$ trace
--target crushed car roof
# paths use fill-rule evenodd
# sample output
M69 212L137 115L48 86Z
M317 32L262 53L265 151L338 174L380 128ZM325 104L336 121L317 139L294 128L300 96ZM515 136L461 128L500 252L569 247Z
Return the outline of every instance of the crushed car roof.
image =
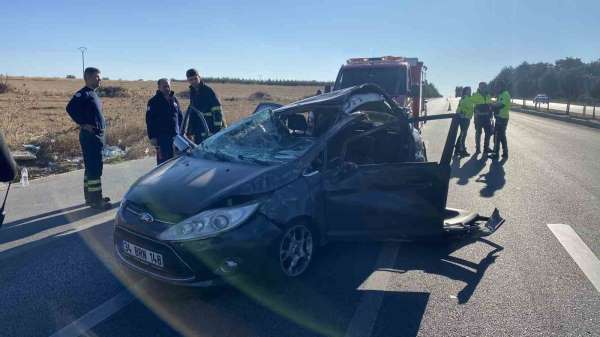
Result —
M316 106L342 106L348 102L351 98L353 96L357 94L374 94L381 95L382 99L388 101L388 103L393 104L395 108L398 108L390 97L378 86L374 84L363 84L360 85L338 90L332 92L310 97L302 100L291 103L275 110L274 111L281 113L287 112L288 110L309 109Z

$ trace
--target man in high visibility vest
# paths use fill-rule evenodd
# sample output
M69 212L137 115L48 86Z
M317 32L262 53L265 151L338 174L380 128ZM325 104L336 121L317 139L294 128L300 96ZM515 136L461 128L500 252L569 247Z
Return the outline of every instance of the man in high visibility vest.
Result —
M467 133L470 123L472 117L474 113L474 107L471 100L471 88L467 86L463 88L460 101L459 102L456 113L460 115L459 123L460 129L460 133L457 140L455 147L455 155L460 156L466 156L470 155L466 149L466 141Z
M502 158L508 158L508 149L507 144L506 131L509 119L509 112L511 105L511 97L508 91L505 83L499 83L500 89L500 93L497 98L496 107L498 112L495 116L495 140L492 158L498 158L501 144L502 147Z
M480 153L482 149L480 148L482 130L484 133L484 153L488 153L492 152L489 146L491 136L492 122L491 97L488 93L487 84L484 82L480 82L476 93L471 96L471 101L474 106L474 115L476 146L476 153Z

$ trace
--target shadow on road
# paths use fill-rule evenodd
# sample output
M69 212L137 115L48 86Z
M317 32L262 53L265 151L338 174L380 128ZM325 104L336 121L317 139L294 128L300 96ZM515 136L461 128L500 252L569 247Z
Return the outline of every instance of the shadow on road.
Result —
M417 336L429 301L430 293L395 290L393 286L386 289L358 289L375 272L389 272L401 274L416 270L443 276L467 284L457 295L458 304L466 304L473 295L487 270L494 262L502 247L486 239L480 238L433 244L403 244L399 246L398 258L392 263L374 270L373 265L381 249L381 245L373 243L335 243L324 249L307 274L300 279L287 279L275 284L266 280L262 275L238 279L218 297L209 298L198 296L198 290L176 289L165 287L146 292L142 300L150 311L146 314L124 313L112 323L113 327L121 327L126 322L129 327L145 321L154 321L160 325L157 330L164 330L165 324L184 335L220 336L224 335L247 336L270 336L283 335L306 336L344 336L357 307L365 295L384 294L381 307L374 324L372 336ZM471 261L450 255L459 249L470 244L485 244L493 248L478 261ZM105 325L96 332L108 332L112 329ZM164 299L166 293L177 294L175 298ZM203 312L203 320L197 320L197 312ZM394 279L401 282L402 275ZM151 319L157 315L161 320ZM145 333L138 330L136 334Z
M82 203L82 204L72 206L60 209L58 209L44 213L35 215L30 217L17 220L9 223L5 223L4 226L5 227L17 226L23 224L42 218L57 214L66 212L74 210L81 208L85 206L86 205Z
M479 192L481 196L486 198L490 198L494 196L495 192L501 189L505 186L506 181L505 176L504 165L508 159L504 158L500 161L494 159L491 164L488 172L479 176L476 181L483 182L487 185Z
M87 218L104 212L87 207L81 208L86 205L82 205L74 206L49 212L7 224L0 232L0 244L2 244L24 238L49 229L61 226ZM112 209L118 206L119 202L112 203Z
M475 176L485 167L486 163L486 159L484 158L479 159L475 153L467 160L461 168L460 164L461 158L459 157L454 157L451 166L451 178L458 178L457 185L464 185L468 184L470 178Z

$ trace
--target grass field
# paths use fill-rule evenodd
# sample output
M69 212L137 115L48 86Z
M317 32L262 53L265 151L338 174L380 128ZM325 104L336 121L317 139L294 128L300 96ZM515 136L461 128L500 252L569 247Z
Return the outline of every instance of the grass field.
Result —
M33 144L41 146L36 163L27 163L33 170L33 176L55 173L81 167L81 163L73 160L81 156L76 126L65 111L65 106L74 93L84 85L81 79L35 78L10 77L8 81L11 91L0 95L0 127L11 150L23 150L23 144ZM146 149L150 149L150 155L155 154L146 137L145 114L147 102L156 90L156 83L152 81L117 81L107 80L102 82L101 86L118 86L127 89L128 97L102 98L104 114L107 121L107 144L119 146L126 151L125 159L139 158L145 155ZM251 113L260 101L251 99L251 95L260 92L270 95L273 102L288 103L314 94L319 87L309 86L278 86L210 83L210 86L215 90L221 101L226 120L230 124ZM188 87L186 82L173 82L172 87L176 94L186 91ZM187 108L190 100L178 97L183 107Z

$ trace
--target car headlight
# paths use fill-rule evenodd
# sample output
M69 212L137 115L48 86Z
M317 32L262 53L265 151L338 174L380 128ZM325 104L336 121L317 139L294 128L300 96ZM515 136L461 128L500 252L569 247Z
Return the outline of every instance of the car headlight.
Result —
M254 213L258 207L260 203L253 203L240 206L208 210L200 213L182 221L159 234L158 238L162 240L173 241L179 241L195 239L201 239L214 236L222 232L229 230L238 226L248 219Z

